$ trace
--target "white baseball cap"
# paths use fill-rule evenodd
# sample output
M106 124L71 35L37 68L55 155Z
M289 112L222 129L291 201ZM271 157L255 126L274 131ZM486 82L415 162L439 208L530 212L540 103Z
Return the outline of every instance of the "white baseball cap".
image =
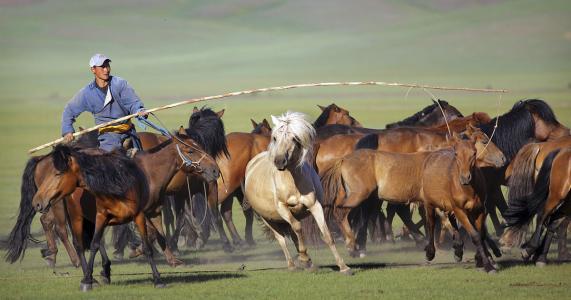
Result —
M101 66L107 61L107 60L111 62L111 59L106 56L103 54L101 54L97 53L91 57L89 64L90 67Z

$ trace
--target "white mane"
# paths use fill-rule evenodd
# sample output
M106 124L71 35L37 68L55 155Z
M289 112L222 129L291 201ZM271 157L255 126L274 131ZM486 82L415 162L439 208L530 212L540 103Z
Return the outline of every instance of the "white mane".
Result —
M298 112L287 111L287 112L280 116L279 117L271 116L274 127L272 131L272 141L269 146L270 153L273 153L272 149L275 145L285 141L291 142L296 141L302 146L302 152L298 166L300 166L310 158L313 150L313 144L316 134L315 130L310 122L305 119L305 114Z

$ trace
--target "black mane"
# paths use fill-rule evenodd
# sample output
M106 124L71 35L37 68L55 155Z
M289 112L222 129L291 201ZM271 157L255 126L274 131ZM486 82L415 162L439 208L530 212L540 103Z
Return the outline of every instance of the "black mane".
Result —
M496 121L499 118L498 126L492 140L504 154L509 162L513 159L519 150L526 144L535 139L535 126L532 112L550 124L559 125L552 110L543 100L535 99L529 99L516 102L510 111L500 116L493 119L487 124L483 124L479 126L489 137L492 134Z
M137 186L139 192L145 193L148 186L145 175L135 162L119 152L90 154L82 151L77 148L73 148L65 145L57 145L50 154L52 156L54 165L59 172L66 172L69 168L69 158L74 157L79 167L88 190L97 195L97 194L121 198L125 196L127 192Z
M450 106L448 102L444 100L438 99L438 103L433 101L434 103L424 108L420 111L416 113L411 116L404 119L404 120L392 123L386 125L387 130L388 129L407 126L417 126L421 118L432 113L437 108L439 113L440 113L438 104L439 103L445 111L449 108L454 109L454 113L460 117L464 116L452 106Z
M230 155L227 148L224 126L222 121L215 112L208 108L204 107L192 114L189 120L189 124L187 129L185 129L188 136L193 139L204 148L207 153L213 157L216 158L222 155L229 157Z
M324 109L313 124L313 126L316 130L318 128L326 125L326 122L331 111L333 109L338 106L334 105L336 104L330 104Z

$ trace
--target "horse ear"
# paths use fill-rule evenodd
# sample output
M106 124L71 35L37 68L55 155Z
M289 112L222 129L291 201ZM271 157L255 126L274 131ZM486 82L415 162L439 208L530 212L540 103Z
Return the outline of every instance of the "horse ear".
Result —
M79 131L83 131L85 129L81 126L78 127Z
M271 118L272 116L272 121L274 124L274 126L277 126L279 122L279 121L278 117L274 116L275 115L270 115Z
M334 103L332 103L331 106L334 110L336 112L342 111L341 110L341 108Z
M193 113L197 113L199 110L196 106L193 108Z
M259 125L252 119L250 119L251 122L254 129Z
M187 134L186 133L186 132L183 126L180 126L178 130L178 134L183 135Z
M225 111L225 109L224 109L220 110L220 111L216 113L218 117L218 118L222 118L223 115Z
M271 128L271 127L268 121L266 121L268 120L264 118L262 122L267 128Z
M433 103L434 104L438 104L437 101L436 101L433 99L431 99Z
M326 107L320 106L322 105L316 105L322 110L320 111L325 111Z

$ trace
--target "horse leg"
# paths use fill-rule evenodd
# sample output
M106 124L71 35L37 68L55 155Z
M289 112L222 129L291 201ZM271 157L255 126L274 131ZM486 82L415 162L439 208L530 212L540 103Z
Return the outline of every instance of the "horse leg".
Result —
M155 288L161 288L167 286L160 280L160 275L157 269L153 256L153 249L148 237L146 225L146 219L143 213L139 212L135 217L135 222L137 226L139 232L141 236L143 249L144 254L146 255L152 270L153 281Z
M314 218L322 234L322 238L329 247L335 258L337 266L340 268L340 272L347 275L352 275L351 269L346 265L336 249L336 247L326 223L322 207L320 203L316 201L314 205L309 208L310 212Z
M111 262L106 251L105 241L106 240L102 237L100 241L99 252L101 256L102 260L102 272L101 270L100 274L102 277L102 283L105 284L110 284L111 282L111 270L110 265L111 267Z
M63 244L73 265L77 268L80 266L80 262L78 254L68 238L68 232L66 220L66 212L62 201L60 201L52 208L55 219L55 229L57 234L59 238Z
M221 214L218 208L218 203L217 182L208 185L208 205L212 214L214 224L219 234L223 247L224 252L229 253L233 252L234 249L229 240L225 232L222 219Z
M349 219L348 219L351 208L347 207L335 207L334 215L339 225L339 227L345 239L345 245L351 257L357 257L358 253L355 248L355 238L354 234L350 225Z
M224 220L232 238L234 246L241 248L244 244L244 242L239 235L235 226L232 219L232 214L233 196L231 195L223 201L220 206L220 212Z
M393 220L396 213L398 207L396 206L399 204L390 203L390 201L387 205L386 209L387 213L385 226L386 240L389 241L395 242L394 237L392 226Z
M253 237L253 224L254 214L253 210L250 205L246 202L243 194L240 188L235 195L239 202L241 207L245 218L245 237L246 243L250 246L255 246L256 244Z
M464 242L460 233L457 221L454 215L449 213L448 218L448 219L452 227L453 244L452 246L454 250L454 258L456 262L461 262L463 257L464 243Z
M40 220L42 226L44 231L47 243L47 249L43 248L41 251L42 258L45 260L49 267L55 268L57 252L58 252L54 227L55 225L54 221L53 208L46 213L41 215Z
M419 230L417 225L412 221L412 215L410 209L405 205L397 205L396 208L396 212L399 216L403 222L404 224L409 230L417 246L419 246L423 244L424 238L422 234Z
M286 221L291 227L296 237L295 238L297 241L294 240L299 255L298 260L301 266L305 268L312 268L313 264L307 253L307 249L304 242L301 232L301 224L292 214L287 205L283 203L278 201L276 206L276 210L282 219Z
M266 226L272 231L285 256L287 264L288 270L292 271L296 269L295 264L287 248L285 237L280 233L268 222L263 218L261 218L261 219Z
M504 197L499 183L487 183L491 181L486 180L488 188L487 193L488 196L485 202L486 209L489 215L495 230L496 236L501 237L504 231L504 227L497 216L496 207L500 212L501 215L507 209L507 205Z
M162 221L162 215L159 210L157 215L149 219L151 224L157 232L156 237L158 243L165 255L167 261L171 267L176 267L176 266L184 264L181 260L177 259L172 252L169 246L167 245L164 231Z
M490 262L484 248L485 247L484 242L480 233L472 224L468 216L465 211L459 208L455 207L454 212L458 220L467 231L476 247L476 264L481 259L485 272L494 272L496 271ZM485 219L485 215L482 211L478 216L476 222L477 226L483 226Z
M569 251L567 247L567 230L571 220L571 217L566 217L564 221L561 224L558 229L557 235L558 237L558 260L567 260L571 257L569 253Z
M95 229L92 240L90 246L90 254L87 269L87 273L85 274L80 286L81 291L88 291L92 289L92 285L94 281L93 276L93 272L94 262L96 254L99 250L100 246L100 242L102 237L103 231L108 222L108 216L102 213L97 212L95 220Z
M429 262L433 260L435 256L435 246L434 241L435 227L436 217L435 212L435 208L431 205L427 203L425 206L426 222L428 242L425 248L426 261Z
M551 219L547 228L546 235L540 248L539 253L536 257L537 257L536 262L536 266L541 267L545 266L547 263L547 255L555 232L558 228L563 222L565 217L560 215L558 216L553 215L550 219Z

